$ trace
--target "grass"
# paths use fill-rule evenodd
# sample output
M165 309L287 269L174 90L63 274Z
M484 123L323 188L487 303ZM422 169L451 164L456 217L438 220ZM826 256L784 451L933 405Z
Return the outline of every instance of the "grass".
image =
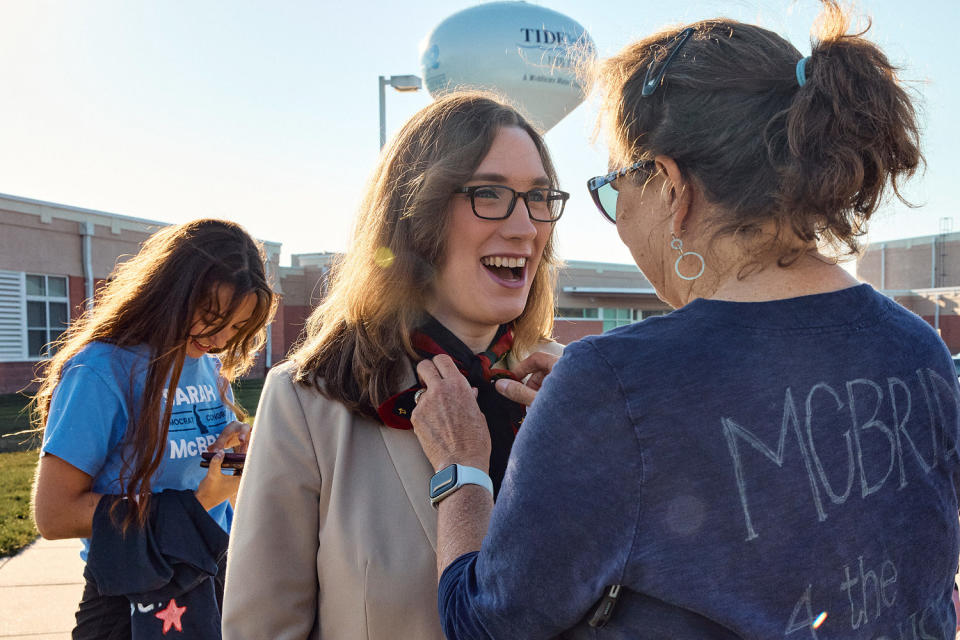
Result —
M34 540L38 535L30 513L30 497L31 485L38 458L38 452L34 450L14 452L0 453L0 558L12 555Z
M264 383L264 379L246 379L236 381L233 385L235 400L252 416L256 413L260 397Z
M40 444L40 438L38 433L29 434L11 435L26 431L31 428L26 408L29 401L28 397L18 394L0 395L0 453L16 451L23 451L37 448Z
M13 555L36 538L38 534L30 514L30 490L38 458L37 448L41 445L39 433L13 435L30 429L29 419L25 410L29 399L19 394L0 395L0 558ZM252 415L256 413L264 380L241 380L234 384L235 399Z

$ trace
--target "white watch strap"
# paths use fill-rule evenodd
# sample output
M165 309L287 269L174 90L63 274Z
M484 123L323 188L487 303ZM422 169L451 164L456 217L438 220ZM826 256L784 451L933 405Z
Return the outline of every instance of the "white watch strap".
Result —
M473 467L457 464L457 488L467 484L472 484L484 487L492 496L493 492L493 484L491 479L488 474L479 469Z
M493 484L488 474L479 469L464 465L454 464L450 466L455 468L456 474L456 481L454 485L449 487L439 495L431 498L431 502L434 507L438 508L439 503L454 493L465 485L471 484L480 486L484 488L493 496Z

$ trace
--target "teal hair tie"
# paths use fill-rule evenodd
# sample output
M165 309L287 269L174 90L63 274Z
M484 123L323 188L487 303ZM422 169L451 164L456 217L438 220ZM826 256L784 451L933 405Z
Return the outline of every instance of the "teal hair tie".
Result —
M796 77L798 85L801 87L806 83L806 76L805 67L806 63L809 59L809 57L803 57L797 62L796 69Z

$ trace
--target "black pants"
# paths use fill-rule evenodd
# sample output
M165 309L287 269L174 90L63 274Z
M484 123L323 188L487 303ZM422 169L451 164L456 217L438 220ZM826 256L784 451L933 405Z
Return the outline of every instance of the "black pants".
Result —
M131 640L131 603L125 596L104 596L100 594L95 583L85 576L85 588L75 616L77 623L72 632L72 640ZM218 572L214 579L218 608L222 611L225 564L225 557L220 561Z
M131 605L129 600L122 596L102 596L93 582L87 579L84 590L76 615L77 624L72 633L72 640L129 640L131 636Z

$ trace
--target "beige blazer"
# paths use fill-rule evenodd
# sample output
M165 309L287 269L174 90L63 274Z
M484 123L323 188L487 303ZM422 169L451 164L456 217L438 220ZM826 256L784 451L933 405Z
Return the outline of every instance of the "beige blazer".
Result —
M237 503L229 547L223 617L224 640L378 639L443 640L437 612L436 515L426 493L433 471L413 432L388 428L378 422L351 414L339 403L328 400L312 388L293 382L291 362L272 369L263 390ZM537 349L560 355L561 345L546 342ZM408 387L416 380L411 368Z

